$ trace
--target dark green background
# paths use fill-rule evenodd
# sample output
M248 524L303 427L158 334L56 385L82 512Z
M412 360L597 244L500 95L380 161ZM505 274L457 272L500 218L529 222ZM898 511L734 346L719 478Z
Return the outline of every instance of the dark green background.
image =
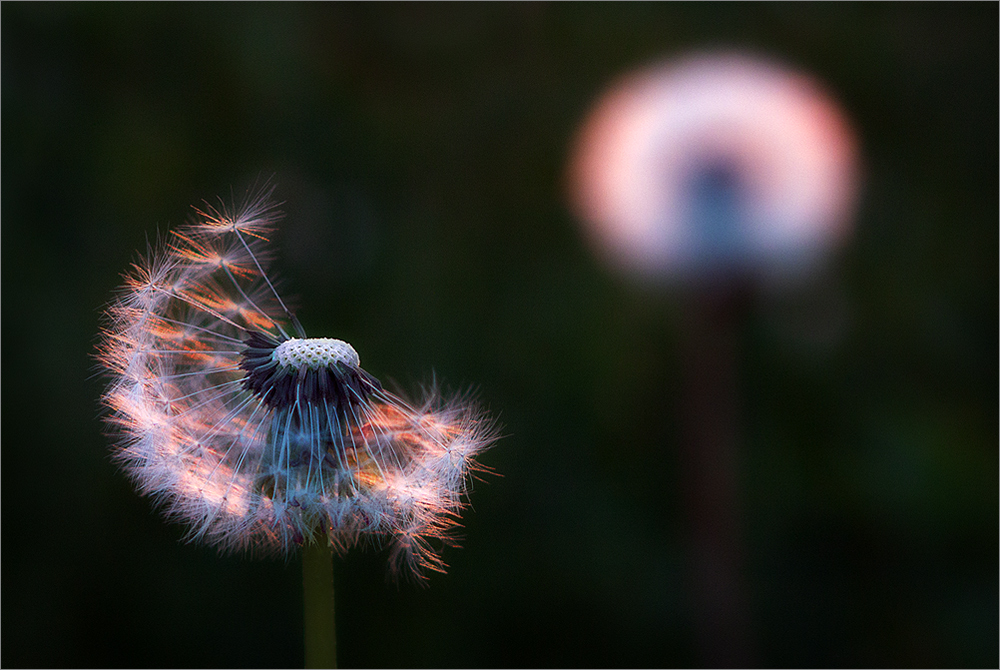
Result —
M981 4L574 4L406 5L18 4L2 5L2 639L3 666L294 666L302 663L299 563L220 556L211 548L181 544L182 527L164 522L113 467L99 417L92 353L101 310L138 247L189 216L190 206L274 174L286 213L278 261L308 332L352 341L371 372L411 390L434 373L457 390L473 383L507 435L483 460L502 475L475 486L462 549L445 552L452 569L423 589L385 584L384 553L355 551L336 564L341 664L348 666L671 666L699 664L686 592L678 472L678 296L636 287L596 262L564 204L562 183L570 139L592 101L617 75L654 59L708 46L744 46L814 72L841 101L859 131L867 174L855 235L831 276L791 297L760 299L741 331L744 525L757 663L775 666L994 666L998 659L998 5Z

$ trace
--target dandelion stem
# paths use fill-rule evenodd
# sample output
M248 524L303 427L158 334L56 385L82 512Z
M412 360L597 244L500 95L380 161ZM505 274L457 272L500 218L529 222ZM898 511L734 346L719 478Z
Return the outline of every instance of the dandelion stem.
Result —
M686 365L685 400L685 439L682 453L692 566L689 578L694 609L696 640L701 663L706 667L752 667L752 645L746 588L743 575L743 547L740 518L739 450L737 368L738 330L746 304L746 297L735 286L697 293L686 307L684 352Z
M331 549L324 543L309 543L303 549L304 618L305 668L336 668L336 638L334 608L333 562Z

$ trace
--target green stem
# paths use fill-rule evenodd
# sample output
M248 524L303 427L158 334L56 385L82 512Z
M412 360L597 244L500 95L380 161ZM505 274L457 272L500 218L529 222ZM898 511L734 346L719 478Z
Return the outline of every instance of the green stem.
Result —
M324 544L310 543L303 550L304 621L305 668L336 668L336 637L334 612L333 562L331 549Z

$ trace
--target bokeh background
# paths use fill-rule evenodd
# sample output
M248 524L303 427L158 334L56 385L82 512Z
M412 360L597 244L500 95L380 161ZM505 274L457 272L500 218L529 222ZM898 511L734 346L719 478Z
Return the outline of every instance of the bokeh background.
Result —
M300 568L296 560L253 560L179 542L184 529L163 521L112 464L98 414L102 384L91 359L102 309L137 248L189 217L191 204L236 192L273 173L285 213L278 262L307 331L352 341L371 372L411 390L434 374L455 390L472 386L502 424L505 437L483 460L500 474L475 485L462 548L445 552L452 569L424 589L386 584L384 553L355 551L335 564L340 662L347 667L689 666L700 663L689 604L678 459L678 296L635 286L597 262L565 202L565 169L574 133L597 96L624 71L695 48L737 46L812 72L838 98L859 132L866 176L854 237L831 272L793 294L759 298L740 332L741 506L756 663L773 666L994 666L998 659L998 6L994 4L780 4L40 4L3 3L2 28L2 662L4 666L279 667L302 664Z

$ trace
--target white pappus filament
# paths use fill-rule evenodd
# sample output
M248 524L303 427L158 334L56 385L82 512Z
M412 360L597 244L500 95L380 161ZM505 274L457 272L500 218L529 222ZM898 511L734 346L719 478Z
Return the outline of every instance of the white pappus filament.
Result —
M381 387L380 382L361 368L359 356L350 344L333 338L308 338L268 277L268 237L279 217L266 189L238 209L208 207L132 268L117 299L107 309L98 357L111 379L103 400L118 437L115 456L143 493L154 497L170 516L187 522L190 537L228 549L261 548L286 552L306 542L323 542L343 551L367 537L391 543L394 566L408 566L417 574L445 568L436 546L448 540L464 504L471 472L481 468L474 459L496 439L491 421L465 397L443 400L435 387L416 408Z

